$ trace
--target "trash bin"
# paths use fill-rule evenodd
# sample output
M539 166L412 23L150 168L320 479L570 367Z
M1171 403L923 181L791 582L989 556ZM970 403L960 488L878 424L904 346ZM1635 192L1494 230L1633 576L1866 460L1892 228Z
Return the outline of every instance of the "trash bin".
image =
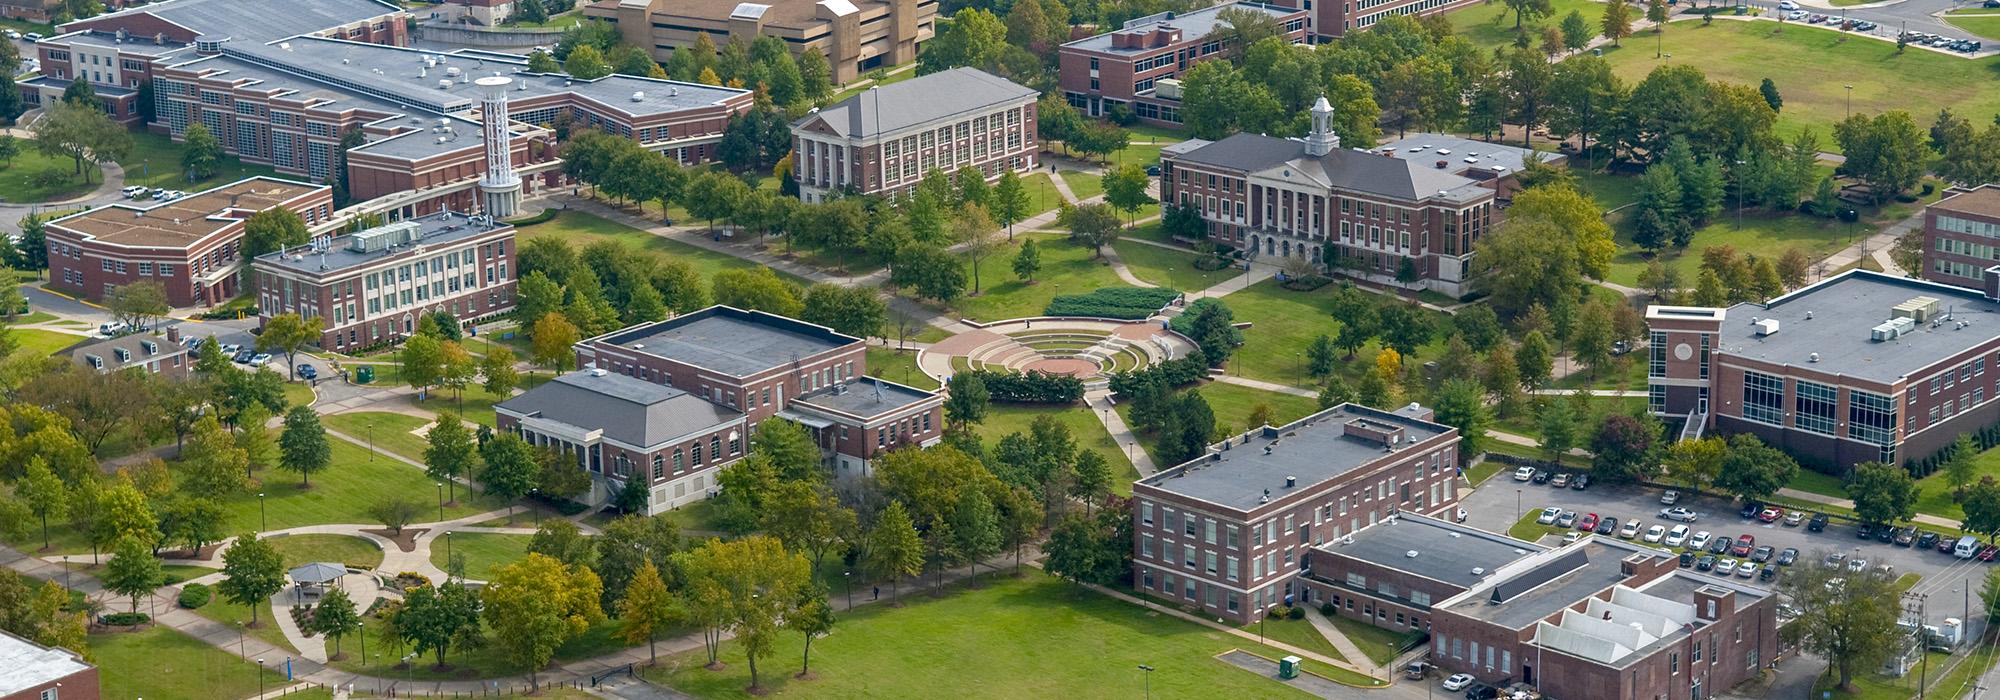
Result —
M369 384L374 378L374 371L372 366L363 365L357 368L355 372L355 383L360 384Z
M1287 679L1294 679L1299 675L1302 659L1297 656L1287 656L1280 659L1279 674L1280 678Z

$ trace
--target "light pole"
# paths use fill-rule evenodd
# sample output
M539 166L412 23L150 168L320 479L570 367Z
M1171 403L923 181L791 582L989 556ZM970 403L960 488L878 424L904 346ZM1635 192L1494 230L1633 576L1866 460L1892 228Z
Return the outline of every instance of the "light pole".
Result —
M1136 667L1143 672L1142 676L1145 680L1145 697L1150 700L1150 674L1155 670L1152 666L1145 664L1140 664Z
M260 530L264 531L268 531L268 524L267 509L265 505L265 493L260 492L258 493L260 513Z
M247 652L244 645L244 624L240 619L237 623L239 632L239 657L243 658L247 658Z
M262 671L263 671L263 660L261 657L256 659L257 667L257 675L259 690L259 696L261 697L264 692L264 687Z
M371 416L366 422L366 432L369 451L369 461L374 461L375 455L375 449L372 434L374 420Z
M536 527L539 528L540 522L539 509L534 502L529 505L534 515ZM538 500L538 495L539 491L538 487L531 487L531 500Z
M1733 161L1738 168L1736 176L1737 202L1737 227L1740 231L1742 227L1743 199L1743 181L1741 169L1746 163L1742 160Z
M853 602L852 595L853 588L852 585L852 570L846 570L843 575L843 579L845 583L847 602L847 609L851 611Z
M441 522L445 520L445 516L443 490L443 484L439 482L434 484L436 488L438 502L439 520Z
M447 566L452 566L452 562L453 558L452 549L453 532L447 531L445 534L447 549Z
M1522 490L1517 488L1516 492L1517 498L1515 513L1518 515L1522 512L1520 503L1521 501Z
M1302 384L1302 353L1295 353L1295 385L1299 385Z
M1844 85L1845 91L1846 102L1845 106L1846 116L1851 118L1851 103L1852 91L1855 85L1849 84Z
M63 587L67 590L69 587L68 581L69 573L69 557L66 555L62 557L64 570L63 581Z

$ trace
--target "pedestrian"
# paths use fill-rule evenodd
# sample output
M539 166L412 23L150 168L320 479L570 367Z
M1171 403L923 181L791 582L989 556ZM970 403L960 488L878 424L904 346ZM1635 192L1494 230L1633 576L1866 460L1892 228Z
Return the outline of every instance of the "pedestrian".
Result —
M871 600L878 600L880 591L879 586L875 586L872 591Z

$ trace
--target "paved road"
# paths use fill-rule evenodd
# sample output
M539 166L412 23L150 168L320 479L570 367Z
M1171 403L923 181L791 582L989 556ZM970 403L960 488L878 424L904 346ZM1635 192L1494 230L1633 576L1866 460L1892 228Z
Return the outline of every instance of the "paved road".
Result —
M1978 2L1965 2L1957 0L1905 0L1883 3L1872 3L1867 7L1837 8L1825 0L1800 0L1799 4L1805 12L1876 22L1879 26L1870 34L1893 41L1898 32L1904 30L1976 39L1971 33L1942 21L1937 15L1951 9L1980 6ZM1746 4L1764 9L1769 13L1778 12L1778 0L1755 0ZM1931 50L1926 48L1911 46L1908 50ZM1993 42L1987 42L1987 50L1994 49ZM1944 52L1952 55L1965 56L1954 52Z

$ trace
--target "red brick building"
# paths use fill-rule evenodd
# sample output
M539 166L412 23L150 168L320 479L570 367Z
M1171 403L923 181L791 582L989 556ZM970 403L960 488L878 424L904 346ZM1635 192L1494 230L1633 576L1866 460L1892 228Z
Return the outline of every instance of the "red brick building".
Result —
M515 303L515 229L504 222L447 211L413 218L260 256L252 262L261 325L286 312L320 318L324 329L319 344L323 349L341 351L391 344L413 333L421 317L443 311L465 323L511 311Z
M173 379L184 379L192 373L196 358L191 348L183 343L180 327L176 324L166 327L163 336L144 332L80 344L70 348L65 352L73 361L102 373L129 370L137 370Z
M809 202L823 201L832 191L893 195L913 189L927 173L937 170L950 174L969 165L991 180L1008 171L1023 172L1036 167L1036 91L976 69L962 67L868 90L802 118L793 125L795 163L793 172L800 185L800 198Z
M1161 13L1128 21L1118 30L1065 43L1059 50L1059 86L1067 101L1088 116L1104 116L1123 106L1144 122L1167 126L1178 126L1181 97L1176 80L1198 62L1232 55L1242 47L1223 46L1220 38L1210 39L1212 33L1229 25L1218 17L1223 9L1235 8L1266 13L1281 27L1287 40L1297 43L1308 41L1310 12L1279 4L1235 2L1184 13Z
M5 632L0 632L0 670L0 700L97 700L101 697L99 671L79 655L60 648L45 647Z
M1431 421L1431 410L1413 405L1390 413L1345 403L1283 426L1266 426L1216 443L1201 457L1133 483L1134 585L1144 592L1200 608L1204 614L1242 623L1256 620L1267 609L1307 597L1308 585L1299 579L1316 548L1406 511L1424 513L1446 509L1457 502L1457 430Z
M239 249L246 219L258 212L281 207L300 215L310 226L332 217L332 199L329 187L257 176L168 202L116 203L49 221L46 230L51 289L90 299L101 299L118 286L141 281L156 281L164 284L169 302L176 307L201 306L223 303L239 294L239 271L244 262Z
M744 414L752 431L761 420L777 415L806 426L827 456L829 468L841 477L868 474L873 458L888 450L906 446L928 447L942 441L942 396L866 375L865 341L817 325L769 313L716 306L667 320L642 324L579 342L576 348L579 367L601 369L673 387Z
M1303 602L1314 607L1330 602L1341 616L1400 632L1429 630L1432 606L1460 594L1479 584L1485 575L1522 558L1546 549L1538 545L1415 513L1398 513L1375 524L1314 546L1301 581L1304 588Z
M1922 276L1931 281L1983 290L1998 273L1990 269L2000 262L2000 204L2000 185L1988 184L1973 188L1953 191L1927 208L1924 217L1924 235Z

